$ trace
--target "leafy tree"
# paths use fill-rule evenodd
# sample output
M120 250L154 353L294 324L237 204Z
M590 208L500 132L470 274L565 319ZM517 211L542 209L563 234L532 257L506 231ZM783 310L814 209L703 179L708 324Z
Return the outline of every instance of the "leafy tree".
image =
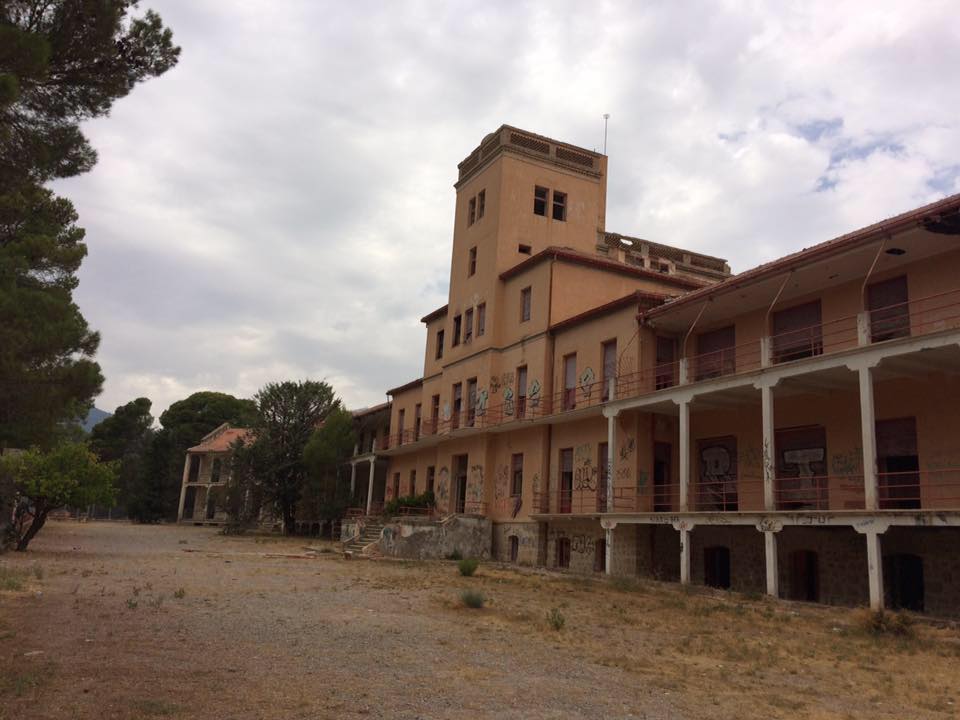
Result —
M84 444L68 443L46 452L36 449L13 455L4 455L0 460L0 474L9 476L20 499L14 514L13 534L16 550L23 551L44 525L51 511L67 506L82 507L92 504L108 504L113 503L115 468L113 463L102 463Z
M340 406L331 411L321 426L315 430L305 448L303 457L307 470L307 479L300 505L301 513L312 521L323 522L341 517L350 501L349 475L345 465L352 454L356 439L352 414Z
M329 415L341 407L329 383L316 381L286 382L266 384L255 396L258 413L255 429L255 440L237 456L235 471L237 485L228 496L241 498L254 490L253 483L262 505L276 512L282 519L285 534L294 533L297 509L307 476L307 470L304 460L304 451L314 432ZM248 484L247 488L238 486L245 478ZM228 502L227 512L232 512Z
M150 413L152 402L146 398L139 398L115 409L113 415L98 423L90 433L89 446L101 461L115 461L118 466L118 505L130 516L142 521L153 520L149 511L149 499L141 496L150 493L150 488L144 476L146 470L145 457L153 439L153 417Z
M94 357L100 337L88 327L71 295L77 284L76 273L87 251L72 203L44 189L43 183L83 173L94 165L97 155L79 129L80 122L107 114L114 101L128 94L138 82L163 73L176 63L179 52L157 14L150 12L139 18L130 17L134 0L5 0L0 3L0 316L5 320L0 325L0 448L56 443L58 426L84 417L104 381Z

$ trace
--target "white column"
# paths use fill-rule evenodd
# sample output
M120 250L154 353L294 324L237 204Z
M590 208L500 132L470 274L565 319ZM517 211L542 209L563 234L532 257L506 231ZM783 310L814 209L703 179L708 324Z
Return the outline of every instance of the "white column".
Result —
M768 336L761 336L760 341L761 363L761 367L769 367L772 365L771 338Z
M183 516L185 501L186 487L189 475L189 470L190 456L187 452L185 459L184 469L182 477L181 490L178 513L178 522L183 520Z
M350 493L351 503L354 497L356 482L356 463L351 461L351 470L350 489Z
M368 489L366 509L366 514L369 515L371 510L373 492L374 488L375 470L375 458L370 458L370 467L368 485Z
M690 545L691 539L691 533L690 529L680 529L680 576L681 584L686 585L690 584L691 578L691 549Z
M874 393L871 369L867 367L861 367L857 370L859 377L860 405L860 412L862 436L865 503L865 510L878 510L877 489L877 469L875 423Z
M763 458L763 478L764 506L765 510L772 511L776 509L775 494L775 430L774 409L773 386L763 385L761 389Z
M867 545L868 572L870 605L872 610L882 610L884 606L884 588L880 532L868 530L865 534Z
M687 512L689 508L690 452L690 416L689 401L683 399L679 404L679 481L680 485L679 492L679 512Z
M606 485L606 512L613 512L614 508L614 499L613 495L614 479L615 446L616 438L616 415L612 415L608 417L608 432ZM608 552L610 546L609 541L607 546Z
M871 344L871 320L869 311L864 311L857 314L857 326L858 346L863 347Z
M764 531L766 571L766 590L767 594L775 598L779 597L779 581L778 568L777 539L776 532L772 531Z
M612 561L613 557L612 552L613 536L614 532L612 528L610 529L606 529L605 534L605 566L606 574L609 575L612 573Z
M687 384L689 380L688 375L688 361L686 357L684 357L679 360L679 383L677 384L683 385Z

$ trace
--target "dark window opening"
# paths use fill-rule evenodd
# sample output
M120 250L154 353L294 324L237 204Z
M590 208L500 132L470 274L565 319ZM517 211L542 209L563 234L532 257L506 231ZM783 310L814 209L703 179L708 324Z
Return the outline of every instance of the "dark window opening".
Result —
M798 550L791 553L789 564L790 582L788 599L809 602L819 602L820 595L819 588L819 570L818 553L808 550Z
M409 495L413 497L416 493L416 469L411 469L409 477Z
M573 448L566 448L559 451L560 469L560 482L558 504L558 511L562 513L570 513L572 509L572 501L573 479L574 472L573 465Z
M393 499L400 497L400 472L395 472L393 480Z
M517 563L519 552L519 538L515 535L511 535L509 538L509 558L511 563Z
M460 426L462 407L462 383L457 383L453 385L453 410L451 419L452 429L458 429Z
M440 410L440 396L438 394L431 397L431 430L433 434L436 434L438 430Z
M532 246L525 244L518 244L518 252L527 255L531 255L532 251Z
M521 419L525 417L527 401L527 366L522 366L517 368L516 375L516 387L515 414L516 418Z
M608 457L609 447L608 442L602 442L598 444L598 455L597 459L598 477L597 488L596 492L597 498L597 512L607 512L607 500L608 470L610 466Z
M722 546L704 548L704 582L706 586L724 589L729 589L731 585L730 576L730 553L729 548Z
M201 458L197 455L191 455L190 460L188 478L188 482L193 483L198 482Z
M468 269L468 277L472 276L476 273L477 257L477 248L472 246L469 250Z
M736 369L735 348L735 326L730 326L701 334L697 338L697 355L695 359L694 378L700 380L712 378L734 373Z
M562 537L556 540L556 567L562 569L569 568L570 564L570 553L571 549L570 542L570 538Z
M477 378L472 378L467 380L467 426L472 428L475 424L477 397Z
M398 421L397 440L397 444L403 444L404 440L405 410L401 408L398 412Z
M673 387L676 383L676 342L673 338L658 336L656 340L655 390Z
M473 316L474 312L472 308L466 311L464 316L463 341L465 343L471 343L473 331Z
M197 488L191 486L186 489L184 496L183 514L182 517L186 520L191 520L194 516L196 500Z
M555 191L553 193L553 206L552 219L560 221L565 221L567 216L567 197L566 193Z
M606 543L605 539L601 538L595 541L594 572L605 573L606 571Z
M443 355L444 345L444 329L437 330L436 341L436 346L435 359L442 359Z
M536 186L535 188L534 213L541 216L546 216L546 210L549 190L547 188Z
M872 342L877 342L910 336L910 312L908 302L907 276L900 276L886 281L875 283L868 286L867 297Z
M422 414L422 407L419 403L415 405L414 428L414 441L419 440L421 432Z
M512 497L518 497L522 495L523 479L523 453L512 454L511 465L512 472L510 493Z
M468 454L460 455L454 456L454 465L455 469L454 484L455 513L464 513L466 505L466 496L468 472Z
M477 317L477 327L476 334L478 338L485 334L485 303L481 303L476 307Z
M428 466L426 474L426 487L425 489L427 493L434 493L435 481L435 466Z
M468 226L473 225L476 219L477 204L476 197L469 199L468 218L467 222Z
M615 397L615 386L617 371L617 340L612 340L602 343L602 400L607 401Z
M215 458L213 461L212 466L210 482L213 483L219 483L221 478L221 474L222 462L220 458Z
M477 220L481 219L485 213L485 190L481 190L477 196Z
M671 466L672 462L672 446L667 443L657 442L654 446L654 512L667 512L672 510Z
M895 610L902 609L924 612L924 580L923 561L921 557L911 554L894 554L884 558L884 577L890 608Z
M563 410L571 410L576 408L576 390L577 386L576 367L576 353L564 357L563 361L564 373L564 386L562 405Z
M880 509L917 509L921 507L921 500L916 425L915 417L876 421L876 428L879 498Z
M820 300L811 302L773 313L773 348L773 362L780 363L820 355L823 351L821 308Z
M458 346L460 343L461 331L462 323L462 319L461 315L456 315L454 318L453 333L452 346Z

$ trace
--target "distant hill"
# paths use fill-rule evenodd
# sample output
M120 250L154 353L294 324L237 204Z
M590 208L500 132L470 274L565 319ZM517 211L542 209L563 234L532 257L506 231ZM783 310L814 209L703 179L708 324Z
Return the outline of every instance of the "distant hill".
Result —
M94 407L90 411L88 415L82 423L82 426L85 432L89 433L96 425L105 419L112 416L112 414Z

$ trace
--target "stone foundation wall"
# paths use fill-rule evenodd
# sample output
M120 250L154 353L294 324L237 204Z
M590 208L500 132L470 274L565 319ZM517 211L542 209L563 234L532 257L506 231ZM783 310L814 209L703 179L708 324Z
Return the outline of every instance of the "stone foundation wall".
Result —
M730 557L730 590L748 593L761 593L765 591L766 583L766 572L763 534L751 526L697 526L691 533L691 581L695 584L705 584L705 566L704 551L708 548L721 546L729 549ZM677 564L679 572L679 540Z
M472 557L485 560L491 558L492 534L492 522L487 518L455 516L443 522L413 519L391 521L385 525L377 549L385 556L414 559L443 559L457 551L463 558Z
M493 540L491 558L501 562L510 562L510 538L515 535L518 540L518 551L517 564L531 566L537 565L542 533L541 524L534 522L513 522L509 523L493 523Z
M546 561L546 567L557 570L557 540L561 538L568 538L570 542L570 556L569 571L574 573L585 574L595 573L596 551L597 540L604 540L605 534L597 520L572 520L549 523L547 534Z
M850 606L865 605L869 603L868 577L865 536L848 527L828 527L814 528L789 526L777 533L778 547L778 573L782 597L789 597L791 590L791 553L800 550L817 552L819 576L819 601L825 604Z
M902 554L915 555L922 559L924 600L924 612L942 617L960 617L960 528L924 528L892 527L880 537L883 557L889 560L893 555ZM885 579L887 602L891 602L891 586L893 579L887 571Z

